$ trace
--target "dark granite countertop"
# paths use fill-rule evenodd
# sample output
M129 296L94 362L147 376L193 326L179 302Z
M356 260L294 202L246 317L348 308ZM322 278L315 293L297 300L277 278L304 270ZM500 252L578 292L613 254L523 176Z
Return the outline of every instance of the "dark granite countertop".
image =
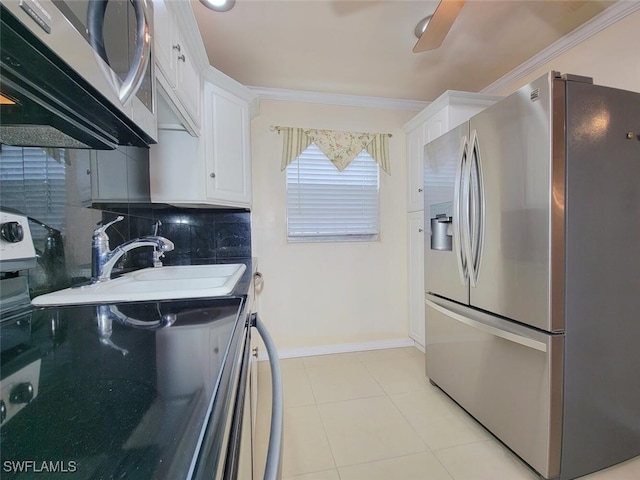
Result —
M51 471L70 479L108 479L112 478L175 479L189 478L198 465L197 453L204 438L215 429L216 415L224 416L234 361L230 360L240 353L242 332L246 319L245 304L256 262L246 259L247 270L230 296L205 299L39 308L0 323L2 387L9 390L20 382L32 381L35 397L18 411L12 406L0 429L0 464L3 479L52 478Z

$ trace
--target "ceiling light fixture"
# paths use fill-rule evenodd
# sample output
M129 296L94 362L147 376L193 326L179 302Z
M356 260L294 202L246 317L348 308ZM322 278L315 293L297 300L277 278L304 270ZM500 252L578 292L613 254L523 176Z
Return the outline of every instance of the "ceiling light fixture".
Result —
M428 24L431 19L433 15L429 15L424 18L418 22L414 30L414 33L417 38L420 38L426 29Z
M200 0L200 2L208 8L220 12L224 12L232 9L235 4L235 0Z

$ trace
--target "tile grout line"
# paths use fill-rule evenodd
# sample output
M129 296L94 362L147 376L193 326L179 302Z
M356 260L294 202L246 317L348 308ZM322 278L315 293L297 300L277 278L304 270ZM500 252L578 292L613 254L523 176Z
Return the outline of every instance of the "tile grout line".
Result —
M398 406L393 400L389 394L387 394L390 401L403 418L405 419L417 436L422 441L426 448L426 451L430 453L442 467L446 473L450 476L452 480L456 480L452 472L449 471L446 467L441 461L435 453L435 451L430 448L426 441L422 439L422 437L415 427L409 418L402 412ZM411 392L406 392L402 394L413 393ZM425 377L428 381L428 377L426 377L426 371L425 373Z
M404 454L387 458L342 466L345 467L350 467L354 465L363 465L415 455L427 452L431 453L436 459L440 463L439 459L437 459L429 447L419 434L406 416L401 412L396 404L391 398L389 392L386 391L383 386L375 377L367 366L367 361L360 358L358 361L364 367L367 372L382 391L382 395L369 395L362 397L346 399L347 400L336 400L332 402L324 402L321 404L316 403L317 406L334 403L351 401L355 401L372 398L386 397L393 407L409 425L425 448L423 452ZM334 461L339 478L341 478L340 471L340 467L338 467L334 457ZM322 415L320 417L326 436L326 429ZM369 362L376 361L388 361L388 359L384 359L380 360L368 360ZM333 449L330 442L328 443L333 456ZM406 353L405 358L410 358L410 355ZM305 363L305 371L307 367ZM313 386L311 385L312 390L313 392Z
M326 426L322 415L320 411L319 406L315 392L312 384L309 378L306 362L305 364L304 359L302 363L305 372L305 376L309 385L311 389L312 394L314 398L314 405L318 413L318 415L327 444L331 453L333 464L339 480L341 480L340 472L338 468L333 449L326 430Z

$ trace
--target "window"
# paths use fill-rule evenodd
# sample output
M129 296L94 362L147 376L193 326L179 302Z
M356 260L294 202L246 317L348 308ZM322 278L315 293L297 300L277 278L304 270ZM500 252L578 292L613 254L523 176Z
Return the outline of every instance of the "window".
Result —
M287 231L289 241L377 241L379 229L379 167L371 155L363 150L341 173L313 142L293 161L286 168Z
M14 208L49 225L64 232L66 195L66 180L65 149L55 150L61 156L57 161L46 150L38 147L17 147L0 145L0 204L4 207ZM43 240L46 234L46 230L29 225L34 240Z

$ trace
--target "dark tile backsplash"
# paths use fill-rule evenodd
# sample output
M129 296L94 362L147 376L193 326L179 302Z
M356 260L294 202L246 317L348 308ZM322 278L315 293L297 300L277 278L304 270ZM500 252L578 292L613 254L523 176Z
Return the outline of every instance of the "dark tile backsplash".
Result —
M124 217L123 221L114 224L107 230L111 248L131 239L154 234L155 225L159 221L158 234L174 242L175 249L162 257L163 265L208 264L251 258L251 237L250 212L238 209L193 209L154 204L137 196L134 204L126 199L105 203L97 200L87 192L89 182L83 175L93 175L93 170L85 167L89 163L90 151L65 151L54 157L43 157L40 150L1 146L0 157L0 208L14 208L54 228L55 232L30 221L30 225L38 257L37 267L28 272L32 295L41 294L87 280L90 275L91 234L97 226L113 220L120 214ZM129 251L115 269L127 270L151 266L153 249L146 247ZM142 162L136 167L131 161L128 168L148 169L148 156L145 152L133 154L127 150L128 159L146 157L146 163ZM38 176L34 179L32 172L37 163ZM105 167L101 164L102 173Z
M186 209L182 208L153 206L148 212L146 216L140 215L129 217L130 230L137 232L136 237L153 234L155 222L159 220L161 223L158 229L158 234L171 240L175 245L174 251L166 253L162 262L167 265L201 264L216 263L236 258L246 258L251 257L251 238L250 213L246 211L227 209ZM150 217L153 223L147 222ZM135 213L140 213L138 208Z

